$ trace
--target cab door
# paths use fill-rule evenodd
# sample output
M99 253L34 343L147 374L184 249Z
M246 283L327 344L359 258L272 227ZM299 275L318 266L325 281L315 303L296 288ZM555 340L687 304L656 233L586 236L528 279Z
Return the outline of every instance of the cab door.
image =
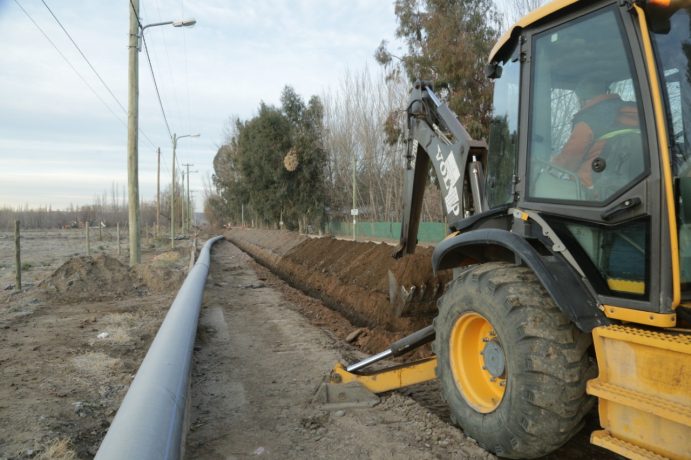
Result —
M656 312L669 308L669 295L663 287L660 251L661 229L661 186L656 137L646 75L634 15L618 2L600 2L587 10L562 17L524 32L523 93L525 102L521 115L526 127L519 176L526 178L518 184L519 206L537 211L565 244L597 293L599 304Z

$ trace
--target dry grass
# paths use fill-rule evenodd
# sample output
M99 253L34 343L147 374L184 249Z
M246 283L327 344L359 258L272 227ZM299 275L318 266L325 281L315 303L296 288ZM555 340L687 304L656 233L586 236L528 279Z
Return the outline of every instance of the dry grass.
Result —
M176 251L170 251L162 253L156 256L152 259L152 266L167 268L175 266L181 257L180 253Z
M76 356L72 358L72 364L80 373L95 377L99 377L104 380L116 370L122 366L122 359L113 358L101 352L90 352Z
M112 342L121 344L123 343L127 343L131 341L131 337L129 333L130 328L121 326L116 326L109 329L110 336L105 340L111 340Z
M36 457L39 460L73 460L77 458L76 453L72 449L70 440L65 438L59 438L51 443L41 454Z
M104 316L101 321L104 324L100 327L103 331L108 333L110 335L105 339L99 339L121 344L129 342L132 339L130 333L137 327L140 322L142 315L131 313L117 313ZM96 342L92 341L91 346Z
M130 325L135 323L137 319L137 315L135 313L128 312L124 313L118 313L108 314L102 317L101 320L103 322L110 325Z

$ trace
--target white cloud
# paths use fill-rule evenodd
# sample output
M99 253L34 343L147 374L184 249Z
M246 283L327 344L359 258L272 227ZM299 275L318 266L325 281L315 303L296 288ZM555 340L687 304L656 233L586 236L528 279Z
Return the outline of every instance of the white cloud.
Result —
M145 23L190 17L198 19L195 28L156 27L146 30L149 49L171 130L179 134L202 132L202 139L183 139L178 150L180 164L190 162L201 172L191 177L192 190L202 190L201 177L209 174L226 119L235 114L246 120L255 113L260 101L277 105L283 86L290 85L305 98L338 84L346 69L356 70L373 61L372 54L382 38L392 38L396 27L392 0L325 0L197 1L149 0L141 3L141 19ZM0 1L0 41L4 47L0 57L0 167L0 204L23 204L32 196L32 203L43 204L59 199L67 205L82 196L84 204L115 182L126 183L126 142L125 115L104 89L39 0L24 0L20 2L118 117L113 116L89 90L14 3ZM56 0L47 2L123 105L127 105L127 44L128 14L127 2ZM143 199L152 199L155 193L156 146L162 147L162 176L170 177L171 143L163 121L144 52L140 54L140 130L147 135L140 135L140 191Z

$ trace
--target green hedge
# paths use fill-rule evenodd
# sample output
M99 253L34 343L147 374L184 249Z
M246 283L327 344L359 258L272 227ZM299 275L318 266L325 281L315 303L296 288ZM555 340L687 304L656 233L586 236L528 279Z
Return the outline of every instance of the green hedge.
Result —
M356 232L358 238L366 238L393 240L398 241L400 237L401 227L401 222L364 222L357 222ZM418 238L418 242L436 243L445 238L447 233L447 228L445 224L433 222L422 222L419 227ZM352 236L352 222L333 221L328 224L326 229L328 233L338 236Z

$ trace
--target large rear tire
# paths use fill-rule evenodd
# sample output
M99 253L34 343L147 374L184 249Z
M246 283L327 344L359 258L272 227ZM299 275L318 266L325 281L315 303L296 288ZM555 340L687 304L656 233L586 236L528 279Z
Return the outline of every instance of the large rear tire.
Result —
M559 448L581 429L583 416L593 407L594 399L585 394L585 382L596 375L596 367L588 352L592 342L590 335L582 333L562 314L530 269L500 262L478 265L464 271L450 284L439 305L439 313L435 321L436 339L433 347L438 358L437 372L453 421L484 448L506 458L533 458L545 455Z

